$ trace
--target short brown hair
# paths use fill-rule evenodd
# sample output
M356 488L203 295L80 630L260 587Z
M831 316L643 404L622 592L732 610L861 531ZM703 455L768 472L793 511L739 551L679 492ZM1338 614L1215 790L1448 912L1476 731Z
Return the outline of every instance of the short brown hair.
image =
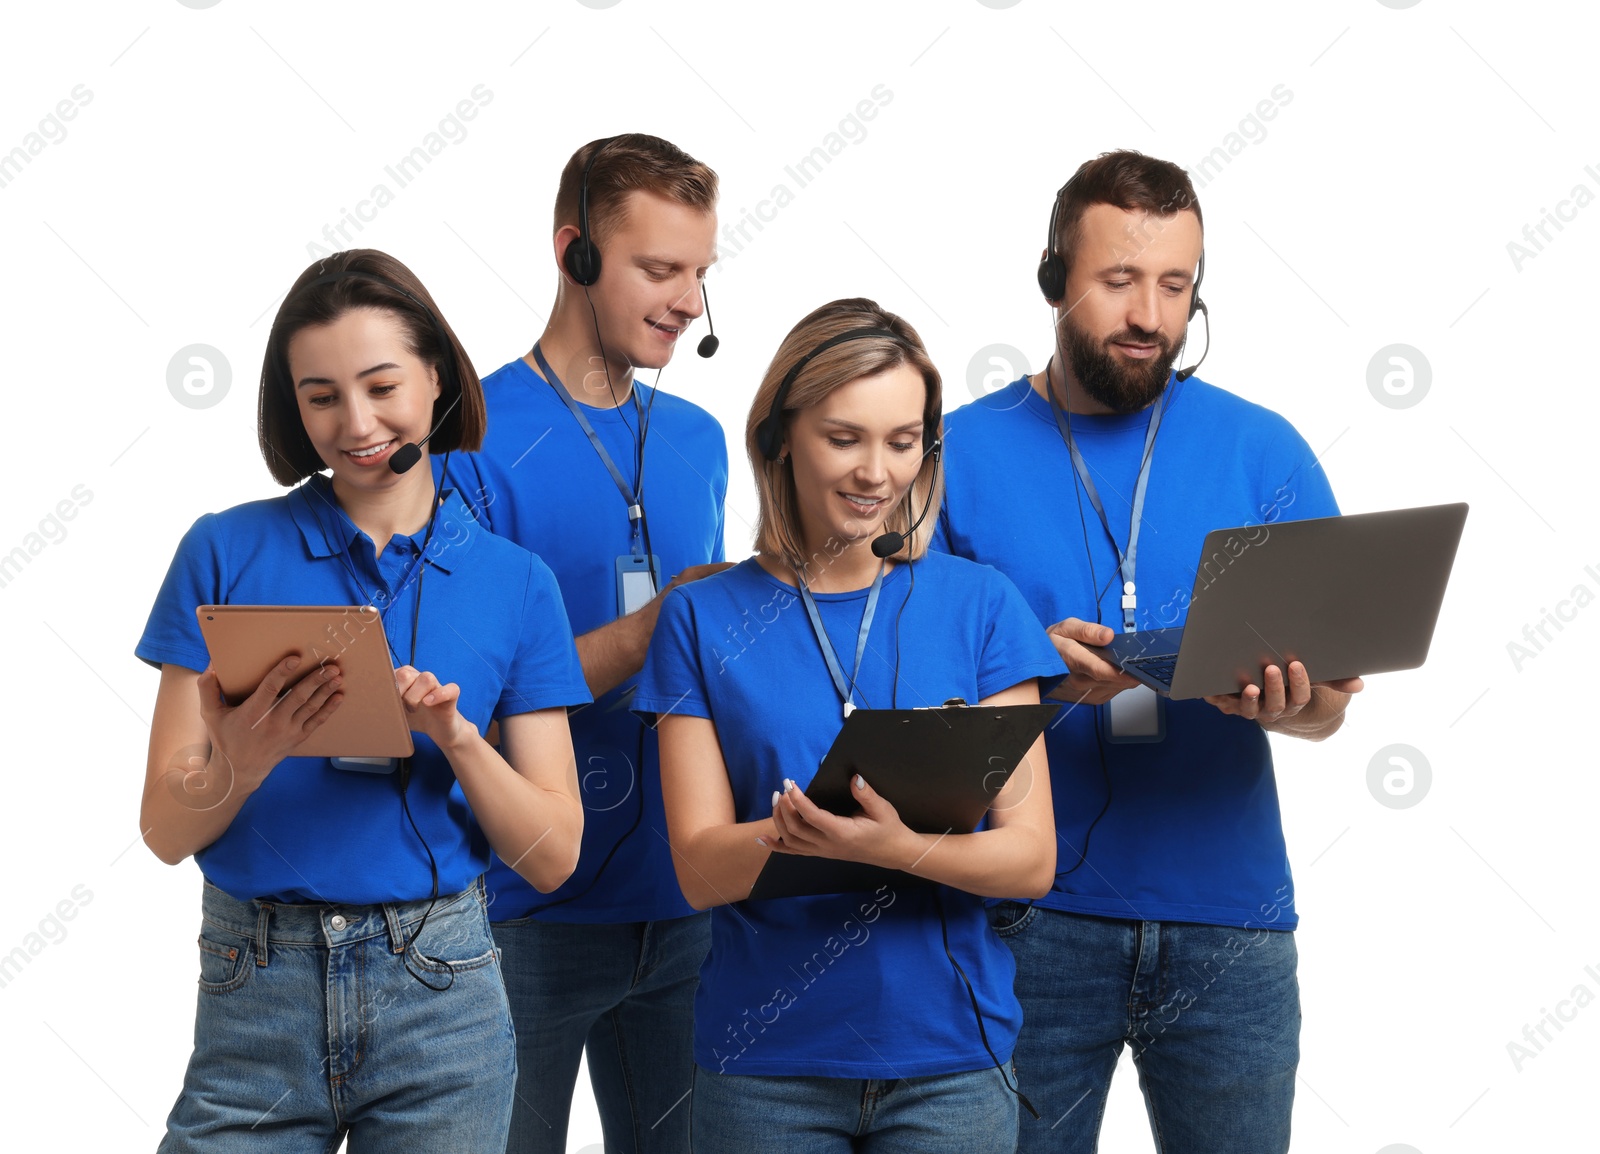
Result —
M586 168L600 146L605 146L588 175L588 214L592 241L600 246L625 222L627 195L634 191L647 191L708 214L714 210L718 194L718 176L712 169L664 139L647 134L631 133L589 142L574 152L561 173L554 213L554 229L579 225L579 194Z
M1062 190L1054 245L1069 276L1081 235L1083 214L1093 204L1108 204L1126 211L1142 210L1163 218L1184 211L1192 211L1203 228L1201 208L1187 172L1181 166L1131 150L1117 150L1103 154L1082 164Z
M759 505L755 543L757 552L780 559L804 575L812 564L825 563L818 554L808 557L798 535L799 509L792 470L784 462L767 460L759 444L759 429L769 415L782 382L796 363L820 344L853 328L886 329L898 338L872 336L846 341L811 358L794 380L784 400L783 427L787 428L795 412L814 406L843 385L908 364L920 373L925 385L923 463L909 491L920 513L929 509L923 524L912 535L908 502L903 502L886 517L881 530L906 534L910 559L922 557L933 534L943 482L936 484L937 465L933 442L942 436L942 381L915 329L897 315L862 297L833 301L813 311L788 332L758 387L747 421L746 446L758 490ZM811 547L820 551L826 543L812 542Z
M308 266L291 287L274 319L264 357L258 403L258 442L272 476L287 487L327 467L312 446L301 419L287 357L290 340L305 327L330 324L354 309L378 309L395 315L405 331L408 350L437 372L442 391L434 404L432 419L437 431L428 445L433 451L478 450L486 427L486 412L480 381L462 345L419 279L402 262L378 250L358 249L333 254ZM455 396L451 381L460 389L460 403L445 416Z

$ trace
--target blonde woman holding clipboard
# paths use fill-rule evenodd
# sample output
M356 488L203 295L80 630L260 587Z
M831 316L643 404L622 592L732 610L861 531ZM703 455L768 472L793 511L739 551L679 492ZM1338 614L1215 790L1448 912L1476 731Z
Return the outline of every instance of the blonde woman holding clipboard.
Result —
M843 818L820 811L801 792L852 709L938 705L953 697L977 704L1037 704L1038 682L1066 672L1009 581L992 569L925 551L938 501L939 375L911 326L869 300L823 305L790 331L765 375L747 423L747 442L761 501L756 558L671 593L664 604L633 708L659 718L665 807L679 881L692 904L713 909L713 942L697 999L692 1130L696 1154L756 1149L983 1154L1013 1150L1017 1106L1008 1061L1020 1021L1008 951L989 927L980 895L1044 893L1054 877L1054 830L1041 741L1035 745L975 833L937 837L913 833L860 776L853 782L860 813ZM902 869L934 883L836 895L746 901L766 858L778 852L843 859Z

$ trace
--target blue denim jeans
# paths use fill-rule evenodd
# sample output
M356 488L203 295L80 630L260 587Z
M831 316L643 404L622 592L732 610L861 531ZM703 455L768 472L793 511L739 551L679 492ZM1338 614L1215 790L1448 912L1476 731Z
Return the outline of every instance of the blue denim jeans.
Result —
M854 1079L808 1076L723 1075L700 1068L695 1069L692 1118L693 1154L746 1154L765 1149L800 1154L1014 1154L1018 1109L1016 1097L1005 1085L997 1068L905 1079Z
M515 1042L480 882L469 890L439 898L408 955L399 953L423 916L427 901L369 906L287 905L238 901L207 882L203 892L198 1005L193 1053L160 1152L330 1152L348 1135L349 1154L499 1150L505 1142L515 1081ZM435 987L430 990L409 973L406 963Z
M1014 1058L1020 1084L1043 1118L1021 1118L1018 1149L1022 1152L1095 1152L1111 1079L1124 1045L1132 1048L1157 1150L1166 1154L1225 1151L1231 1154L1280 1154L1288 1149L1301 1021L1294 936L1288 931L1105 919L1006 902L991 910L991 922L1017 958L1016 990L1025 1015Z
M688 1154L688 1097L692 1080L693 1006L701 965L711 944L708 913L661 921L617 924L564 924L524 918L493 923L517 1035L518 1078L508 1154L564 1154L570 1106L580 1061L585 1051L608 1154Z

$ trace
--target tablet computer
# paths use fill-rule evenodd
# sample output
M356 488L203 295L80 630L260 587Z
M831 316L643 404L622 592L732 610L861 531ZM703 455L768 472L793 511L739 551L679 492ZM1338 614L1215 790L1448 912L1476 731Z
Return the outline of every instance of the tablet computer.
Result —
M395 678L395 671L381 616L374 607L340 606L201 605L195 612L226 701L235 706L247 698L280 660L298 654L303 665L336 661L342 675L342 701L332 715L295 750L292 756L365 758L406 757L414 752L412 737Z

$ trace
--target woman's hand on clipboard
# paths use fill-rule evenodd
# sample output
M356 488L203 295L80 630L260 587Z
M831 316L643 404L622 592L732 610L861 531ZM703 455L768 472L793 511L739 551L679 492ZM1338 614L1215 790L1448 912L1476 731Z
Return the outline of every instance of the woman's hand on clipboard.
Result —
M853 793L862 810L850 816L832 814L815 805L793 781L786 781L784 790L774 793L773 818L779 836L766 844L776 852L847 860L905 870L917 854L910 852L917 836L901 821L895 807L876 792L858 773L852 780Z

